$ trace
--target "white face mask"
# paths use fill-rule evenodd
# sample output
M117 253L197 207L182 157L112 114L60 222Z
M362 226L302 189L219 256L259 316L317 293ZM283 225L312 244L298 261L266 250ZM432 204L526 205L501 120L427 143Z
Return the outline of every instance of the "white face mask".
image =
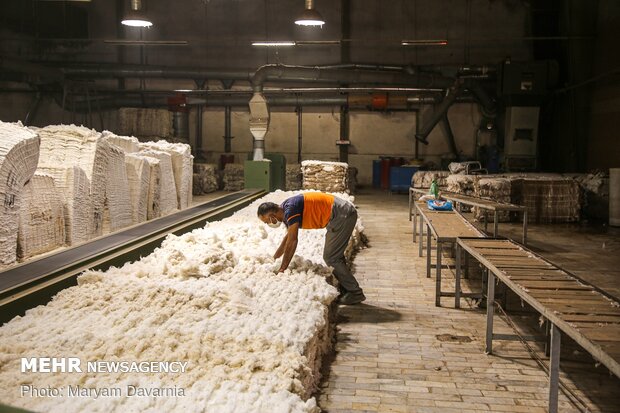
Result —
M267 223L268 226L272 228L277 228L281 226L282 222L283 221L279 221L274 217L270 216L269 219L269 223ZM272 217L275 221L275 222L272 221Z

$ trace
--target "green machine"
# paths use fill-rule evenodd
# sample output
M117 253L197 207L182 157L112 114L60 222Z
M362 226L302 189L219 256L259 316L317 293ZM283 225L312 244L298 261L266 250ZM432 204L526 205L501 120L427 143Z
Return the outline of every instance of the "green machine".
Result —
M263 189L270 192L280 189L285 190L286 164L286 159L283 154L273 153L266 153L263 161L252 161L252 154L248 154L248 159L244 164L244 180L246 189Z

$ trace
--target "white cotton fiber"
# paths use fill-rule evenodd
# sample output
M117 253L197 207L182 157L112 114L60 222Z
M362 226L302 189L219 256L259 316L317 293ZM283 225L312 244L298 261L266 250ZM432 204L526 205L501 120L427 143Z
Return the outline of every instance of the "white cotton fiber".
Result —
M20 123L6 123L0 121L0 268L16 263L18 222L18 217L23 186L31 179L34 174L40 154L40 141L38 134L26 128Z
M256 218L256 208L263 201L279 202L296 193L276 191L227 218L180 236L169 235L159 248L139 261L103 272L89 271L78 278L78 286L63 290L46 305L34 308L0 328L0 401L33 410L55 412L78 411L102 412L150 411L279 412L318 412L315 399L311 397L318 383L320 362L331 343L329 319L330 306L338 295L337 289L330 284L331 272L324 264L322 257L325 230L300 230L297 252L285 274L276 274L280 263L271 257L285 233L284 228L270 229ZM20 358L34 355L70 356L88 360L179 360L188 362L188 370L183 374L112 373L64 374L20 373ZM130 384L147 387L180 387L186 390L184 397L54 398L20 397L18 384L25 381L55 387L80 384L89 387L123 386ZM350 246L359 239L357 233Z

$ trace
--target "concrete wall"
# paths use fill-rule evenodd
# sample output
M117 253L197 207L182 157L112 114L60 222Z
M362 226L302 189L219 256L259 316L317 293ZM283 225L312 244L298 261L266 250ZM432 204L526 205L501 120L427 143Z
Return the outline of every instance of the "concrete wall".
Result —
M372 176L372 161L380 156L393 156L414 159L414 135L416 128L416 112L352 112L350 114L350 134L349 163L359 169L358 181L362 184L370 184ZM302 160L315 159L327 161L338 161L338 148L335 142L339 139L340 127L340 115L338 107L317 109L305 109L302 116ZM272 110L269 131L266 136L266 151L284 153L289 163L296 163L298 143L297 134L297 114L292 110ZM473 156L475 133L480 117L477 106L472 104L456 104L450 110L449 115L459 153L465 156ZM206 155L209 162L216 162L224 150L224 114L222 110L210 109L203 114L203 148L207 151ZM242 161L252 149L252 137L248 129L249 113L238 108L232 111L231 127L234 138L232 142L232 150L238 162ZM451 157L444 130L439 125L429 136L429 146L419 144L419 155L426 161L431 161L439 165L443 157ZM423 119L430 115L431 107L422 112ZM195 130L191 130L191 140L195 139Z

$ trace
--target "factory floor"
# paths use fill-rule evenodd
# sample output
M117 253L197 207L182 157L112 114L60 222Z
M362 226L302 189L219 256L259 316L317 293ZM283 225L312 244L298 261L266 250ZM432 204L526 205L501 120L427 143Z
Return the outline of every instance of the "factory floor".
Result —
M318 395L319 406L329 413L358 411L385 412L545 412L547 404L547 376L525 345L517 341L494 341L494 355L484 354L485 311L470 300L463 300L461 309L454 309L454 299L442 298L442 307L434 307L435 280L426 278L426 258L419 258L416 244L412 244L412 226L408 219L407 196L376 191L365 190L355 196L370 247L360 251L354 261L355 273L368 298L363 304L338 308L336 350L331 359L325 361L324 376ZM556 263L617 295L620 278L620 244L617 231L607 231L576 225L530 225L530 247ZM620 408L620 381L568 340L563 339L561 369L560 412L617 412ZM538 316L517 309L509 314L516 329L522 334L532 334L538 327ZM514 333L504 317L495 317L495 333ZM520 236L520 225L502 223L499 234ZM532 350L536 357L547 363L543 348L532 342ZM444 270L445 290L454 290L450 279L452 270ZM481 287L473 276L464 289L476 290Z

